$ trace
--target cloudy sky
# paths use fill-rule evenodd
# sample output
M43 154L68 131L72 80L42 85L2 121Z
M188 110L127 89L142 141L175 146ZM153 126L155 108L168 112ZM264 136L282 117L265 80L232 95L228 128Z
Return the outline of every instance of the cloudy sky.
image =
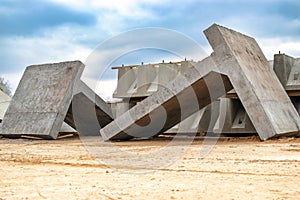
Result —
M1 68L0 75L10 82L13 92L16 87L26 66L34 64L49 63L71 60L80 60L84 62L97 46L112 37L130 30L148 27L160 27L178 31L198 42L209 54L210 48L202 32L213 23L217 23L255 37L268 59L272 59L274 53L280 51L295 57L300 57L300 0L291 1L263 0L258 1L216 0L187 0L183 1L175 0L44 0L0 0L0 52ZM154 62L164 59L176 59L164 51L146 50L141 53L134 52L114 61L110 65L129 64L138 64L142 62ZM108 96L115 83L116 73L109 72L107 76L102 77L104 88L111 88L107 91L103 91L101 95Z

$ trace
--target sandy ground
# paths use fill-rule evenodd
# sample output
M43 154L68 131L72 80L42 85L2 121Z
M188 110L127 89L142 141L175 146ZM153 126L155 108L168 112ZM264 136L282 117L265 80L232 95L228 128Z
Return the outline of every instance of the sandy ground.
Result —
M260 142L257 137L243 138L221 138L214 146L214 139L197 138L189 145L182 142L175 142L170 138L159 138L152 140L146 140L116 143L105 143L94 137L81 139L76 136L72 136L53 141L49 140L11 139L0 138L0 199L150 199L300 199L300 138L286 138L270 140L265 142ZM180 156L179 151L186 149L185 153ZM187 141L184 137L181 141ZM168 143L173 145L167 147ZM209 155L202 154L209 152Z

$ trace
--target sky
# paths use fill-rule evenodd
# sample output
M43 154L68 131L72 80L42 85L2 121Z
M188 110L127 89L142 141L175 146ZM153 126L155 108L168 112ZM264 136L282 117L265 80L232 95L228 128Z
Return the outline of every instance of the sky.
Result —
M52 0L0 0L0 53L1 67L0 76L6 79L14 92L26 67L33 64L52 63L73 60L80 60L85 63L93 51L100 45L111 38L128 31L150 27L156 27L174 30L185 35L198 43L208 54L212 51L203 33L204 30L214 23L230 28L251 36L256 39L267 58L272 61L274 54L280 51L294 57L300 57L300 0L294 0L281 1L275 0L246 1L228 0L188 0L182 1L174 0ZM111 62L109 66L127 65L154 62L182 59L172 53L153 49L144 49L126 54ZM104 99L109 99L116 85L117 71L108 69L101 78L101 86L97 91ZM86 76L84 80L89 84L96 78ZM143 35L135 35L136 39ZM115 45L114 49L121 48ZM85 70L89 70L88 65ZM115 49L110 50L108 54Z

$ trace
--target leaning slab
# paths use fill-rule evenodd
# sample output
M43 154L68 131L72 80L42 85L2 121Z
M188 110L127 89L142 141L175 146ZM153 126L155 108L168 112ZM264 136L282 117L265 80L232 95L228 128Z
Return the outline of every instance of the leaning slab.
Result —
M232 89L229 79L225 76L215 72L210 71L202 72L197 69L205 69L210 65L212 69L214 64L209 57L201 62L195 67L192 67L186 71L183 75L178 77L164 88L161 89L144 100L103 128L100 132L104 140L122 140L129 139L133 137L150 137L167 130L174 126L183 120L220 97L228 91ZM209 93L213 90L213 94Z
M270 69L268 62L255 40L252 38L232 30L214 24L204 32L214 51L211 56L196 64L195 67L188 70L183 75L186 79L179 77L169 84L168 87L172 92L162 89L147 98L104 128L99 131L105 140L112 140L127 139L140 136L155 134L162 132L173 126L195 112L212 102L212 100L218 98L234 87L258 133L261 139L265 140L271 137L287 134L294 134L299 133L300 127L300 121L299 116L276 76L274 72ZM193 102L191 97L193 92L196 93L198 108L191 106ZM218 80L220 76L222 80L223 88ZM185 111L183 114L179 111ZM209 96L213 94L213 98Z
M113 121L113 115L110 106L102 99L97 95L96 95L92 89L88 87L85 83L80 80L78 80L76 84L74 89L72 101L69 107L67 114L65 118L65 122L73 128L77 130L80 135L91 136L100 135L99 132L100 129L108 124Z
M8 95L2 91L0 89L0 123L2 127L2 121L6 111L10 103L12 98ZM75 130L67 124L64 122L61 128L60 133L74 133L77 131ZM1 130L0 132L1 134Z
M82 127L79 132L77 127L76 128L75 123L70 123L69 117L66 119L67 112L70 117L70 109L73 101L78 102L77 97L90 97L90 91L81 85L79 79L85 66L79 61L74 61L72 62L65 62L52 64L36 65L27 67L3 119L3 123L1 131L1 135L9 137L16 137L24 135L36 136L49 139L56 139L64 121L64 120L75 129L80 133L80 131L85 131ZM87 99L83 100L83 104L88 104L93 100ZM84 114L85 111L81 106L81 110ZM75 94L74 89L79 88ZM82 88L83 92L77 92ZM76 125L82 123L78 122ZM94 105L94 111L96 106Z
M206 36L214 50L213 59L219 66L220 71L228 76L237 94L241 101L253 124L261 139L265 140L271 137L287 134L298 134L300 129L300 119L297 112L273 70L269 66L269 64L260 48L254 39L242 34L226 28L214 25L205 31Z

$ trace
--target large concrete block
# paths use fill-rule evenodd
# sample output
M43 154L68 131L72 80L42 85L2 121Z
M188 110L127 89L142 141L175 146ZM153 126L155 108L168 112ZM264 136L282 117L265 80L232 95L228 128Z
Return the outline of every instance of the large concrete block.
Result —
M103 102L99 97L95 96L93 92L84 84L79 79L85 66L79 60L72 62L65 62L52 64L36 65L27 67L9 106L5 114L1 131L1 135L12 137L16 137L22 135L28 135L56 139L64 121L64 120L80 133L85 133L90 134L89 129L82 125L83 119L78 113L81 112L83 117L87 115L87 110L94 113L100 113L98 117L103 117L102 109L111 117L110 111L102 107ZM100 108L100 112L95 112L95 108ZM93 131L98 134L99 127ZM104 124L107 123L105 117L103 118ZM74 109L71 107L74 105L79 106ZM92 104L95 100L100 103ZM71 112L76 112L75 115ZM78 120L74 118L79 118Z
M217 25L213 25L204 32L214 50L214 52L212 56L219 67L220 71L228 76L236 92L242 103L261 139L265 140L271 137L287 134L294 134L299 133L300 127L300 120L297 112L273 70L269 66L268 62L254 38L252 38L237 32Z
M66 62L54 64L36 65L27 67L4 117L1 133L3 135L11 136L18 135L30 135L39 136L45 138L56 138L64 120L73 96L73 88L76 78L80 76L84 67L82 63L78 61L73 62Z
M253 125L242 104L238 98L234 90L230 92L226 96L232 99L226 99L222 98L221 101L220 113L221 113L215 128L214 127L214 132L218 133L233 134L244 134L257 133ZM299 113L299 105L300 107L299 97L300 95L298 74L300 70L300 59L296 58L283 54L274 54L274 61L269 61L270 68L274 69L275 73L276 74L291 100L298 113ZM221 130L219 124L224 124Z
M300 59L298 58L294 58L290 56L283 54L275 54L274 57L274 70L280 81L287 92L291 94L291 96L300 96L300 93L295 91L300 91ZM290 91L294 91L295 92L290 92Z
M110 106L102 99L97 95L96 95L92 89L88 87L85 83L80 80L78 80L74 88L73 97L65 118L65 122L73 128L77 130L80 135L89 135L87 136L95 135L99 135L99 130L103 127L110 123L113 119L113 115Z
M12 98L8 95L5 93L1 91L0 92L0 122L2 127L2 121L6 111L10 103ZM70 133L68 132L73 133L77 131L75 130L64 122L60 131L62 133ZM0 132L1 134L1 130Z
M128 139L132 137L147 136L165 131L176 124L223 95L234 87L258 133L261 139L265 140L271 137L287 134L299 134L300 126L300 121L299 116L275 74L270 68L268 62L255 40L252 38L232 30L214 24L204 32L214 50L213 54L209 57L200 62L194 64L195 68L188 69L183 75L186 79L178 77L167 86L168 90L163 88L147 98L104 128L99 131L105 140L111 139L112 140ZM193 93L196 93L196 101L192 102ZM222 81L217 81L221 74ZM192 106L197 101L198 106ZM208 92L213 90L213 94ZM179 112L184 110L184 113Z

